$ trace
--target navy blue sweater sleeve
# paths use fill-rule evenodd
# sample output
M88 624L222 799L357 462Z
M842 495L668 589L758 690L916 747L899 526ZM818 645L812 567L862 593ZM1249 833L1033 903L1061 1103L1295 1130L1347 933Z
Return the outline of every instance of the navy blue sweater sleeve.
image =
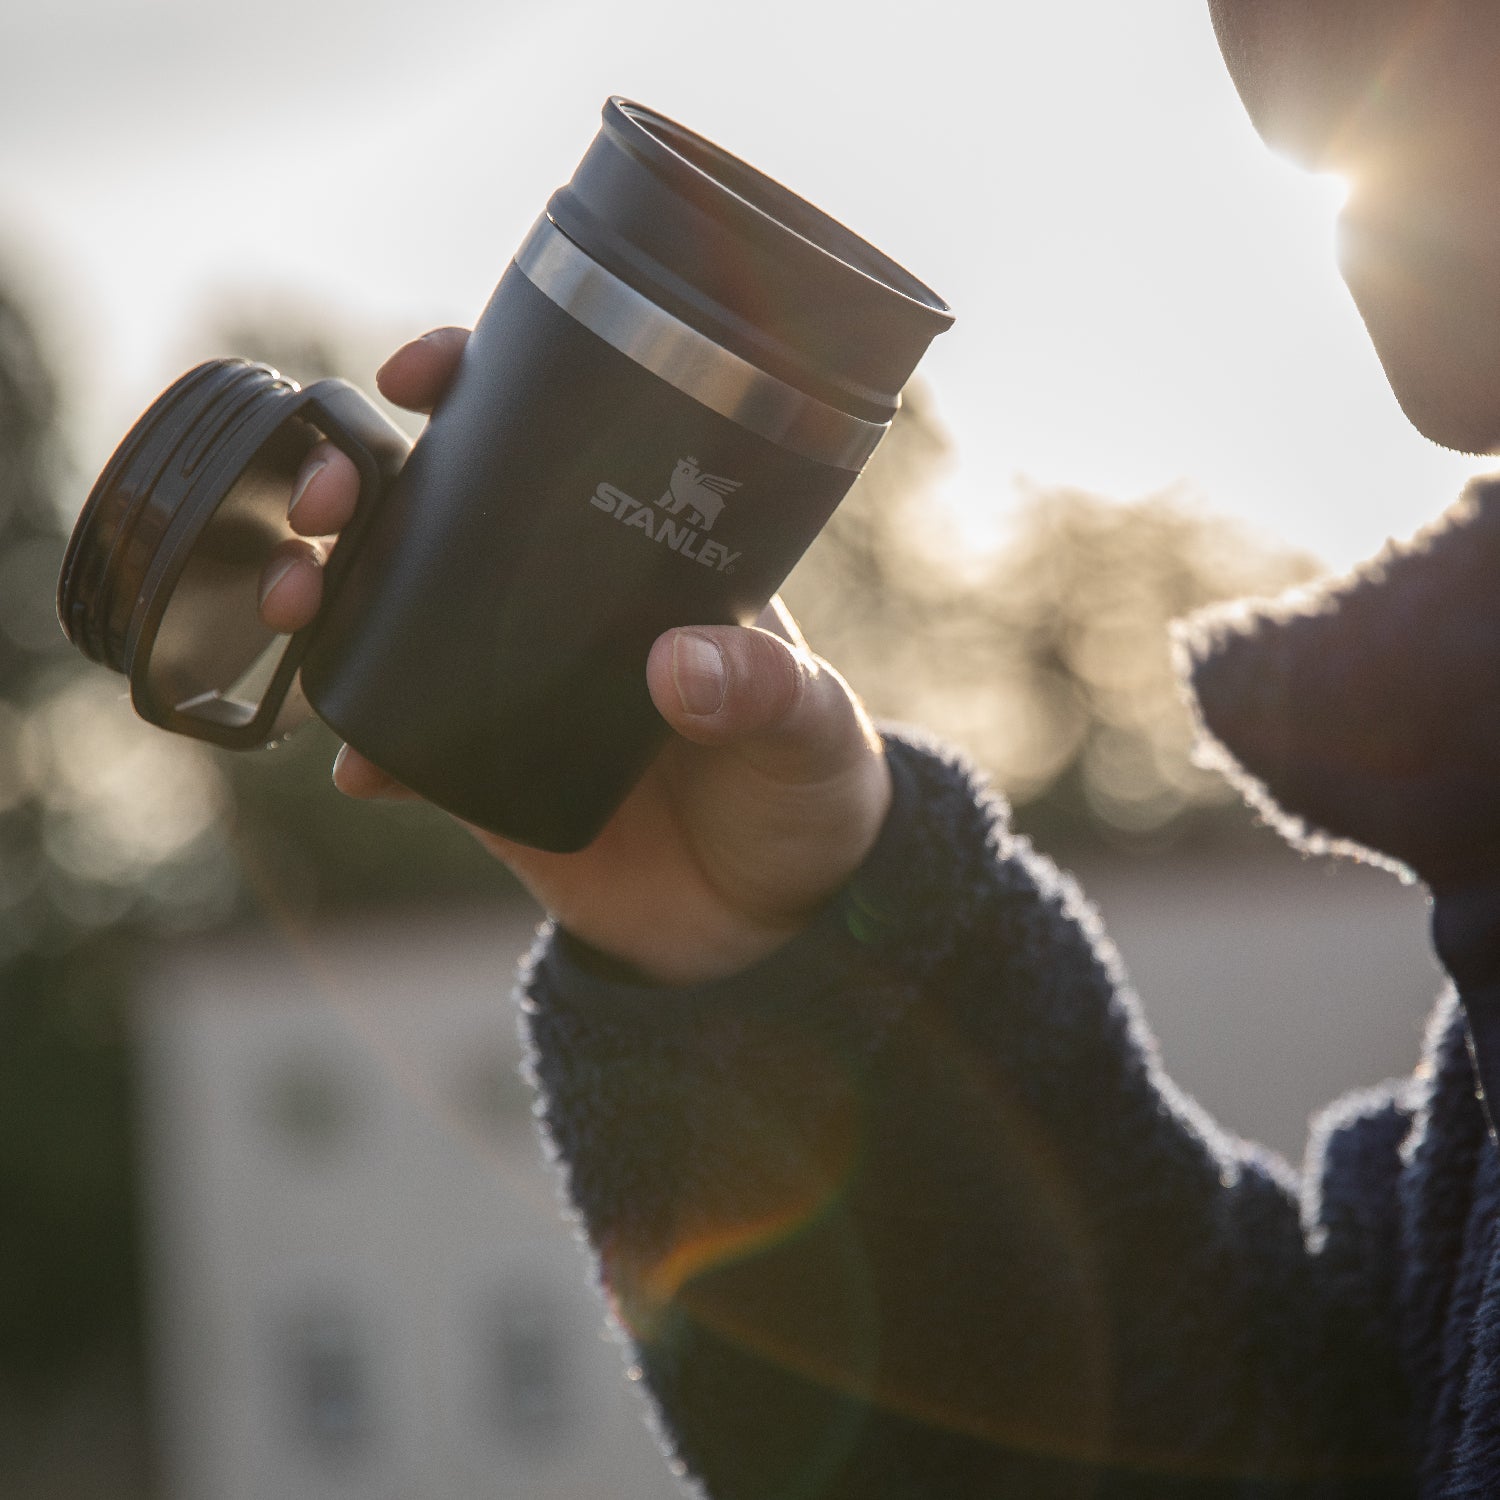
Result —
M1279 1161L1224 1137L1166 1080L1112 951L1072 883L1005 831L1001 812L960 764L938 751L887 737L898 794L892 816L868 862L809 931L757 968L723 983L666 991L633 982L560 932L540 949L528 978L528 1020L548 1130L676 1453L717 1500L859 1497L1391 1496L1411 1494L1408 1391L1397 1351L1397 1187L1409 1111L1394 1094L1368 1098L1328 1127L1307 1195Z

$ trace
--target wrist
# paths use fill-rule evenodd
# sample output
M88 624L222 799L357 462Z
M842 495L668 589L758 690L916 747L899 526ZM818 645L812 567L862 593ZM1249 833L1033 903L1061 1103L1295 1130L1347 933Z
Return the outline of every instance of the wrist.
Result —
M857 831L847 834L842 857L828 862L821 875L809 878L804 825L800 851L788 842L782 889L796 880L807 893L798 905L764 903L758 910L718 910L700 920L678 908L674 922L652 921L637 940L598 941L587 931L586 921L576 924L558 914L558 936L572 966L605 983L631 986L642 991L711 989L775 961L777 955L816 928L842 933L860 927L868 914L870 890L894 890L902 880L904 832L912 821L917 796L909 773L880 746ZM828 844L819 849L826 859Z

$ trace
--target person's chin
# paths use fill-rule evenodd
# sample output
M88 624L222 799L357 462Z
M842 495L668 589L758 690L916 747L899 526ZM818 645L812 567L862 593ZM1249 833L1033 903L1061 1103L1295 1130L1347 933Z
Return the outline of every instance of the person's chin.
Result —
M1404 213L1398 226L1352 202L1340 218L1339 265L1371 337L1393 391L1407 418L1429 439L1453 450L1483 454L1500 452L1500 223L1458 226L1433 214Z

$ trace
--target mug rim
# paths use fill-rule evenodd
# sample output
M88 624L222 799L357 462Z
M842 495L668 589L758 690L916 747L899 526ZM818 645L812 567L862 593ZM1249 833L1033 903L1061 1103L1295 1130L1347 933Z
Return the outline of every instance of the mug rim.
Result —
M630 152L674 186L706 185L720 205L737 214L754 233L770 226L928 315L939 333L955 321L951 308L936 292L889 255L796 192L704 136L660 112L617 94L608 99L603 119Z

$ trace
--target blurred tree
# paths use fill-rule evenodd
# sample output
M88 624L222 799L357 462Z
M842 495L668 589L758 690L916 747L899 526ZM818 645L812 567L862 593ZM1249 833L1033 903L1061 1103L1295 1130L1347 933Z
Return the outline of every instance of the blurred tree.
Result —
M983 583L988 609L976 612L979 648L995 657L997 689L982 747L1023 811L1022 824L1052 841L1101 836L1117 846L1138 847L1247 831L1253 823L1229 783L1192 763L1194 728L1172 659L1171 623L1220 600L1281 593L1318 575L1316 562L1168 494L1121 506L1077 490L1032 493L1017 515L1012 537Z
M1163 842L1231 836L1253 826L1226 782L1192 765L1192 724L1171 664L1170 622L1214 601L1283 591L1316 575L1314 560L1263 540L1170 494L1122 505L1076 490L1030 490L1012 515L1005 543L990 556L964 557L952 528L938 525L933 489L947 447L923 389L910 391L891 433L827 531L783 591L815 646L845 672L881 718L916 722L965 746L990 770L1017 808L1017 823L1050 844L1158 848Z
M31 924L22 916L43 876L42 815L23 763L24 708L38 696L49 665L67 657L51 612L52 582L60 552L60 522L55 503L63 465L57 391L30 324L17 304L0 291L0 956L21 946Z
M83 763L98 765L73 695L82 675L57 626L51 603L64 539L57 497L66 473L58 394L31 323L15 300L0 291L0 1394L0 1462L5 1476L33 1472L32 1453L56 1393L104 1377L138 1407L137 1290L128 1077L118 1003L126 970L125 946L98 922L118 918L129 908L89 873L90 860L109 844L108 793L85 785L83 767L64 766L70 728L79 731ZM135 1488L129 1459L140 1455L127 1441L128 1453L115 1455L122 1494Z
M18 300L0 288L0 1493L31 1487L47 1427L61 1410L95 1398L136 1416L127 1422L116 1494L134 1492L143 1460L138 1248L126 1003L139 942L146 936L291 913L303 920L348 904L508 897L515 885L463 832L425 808L358 808L334 794L327 780L334 739L318 726L266 755L228 755L156 730L128 712L125 685L69 647L54 617L55 588L66 537L82 495L66 459L64 407L35 329ZM292 341L286 366L310 379L333 371L335 345L310 334Z
M57 575L69 524L63 495L74 485L66 457L59 395L33 327L17 301L0 290L0 957L65 946L83 933L140 921L195 925L224 915L233 899L233 883L215 827L224 807L222 787L207 757L195 746L157 734L117 712L122 683L87 667L58 629L54 608Z

